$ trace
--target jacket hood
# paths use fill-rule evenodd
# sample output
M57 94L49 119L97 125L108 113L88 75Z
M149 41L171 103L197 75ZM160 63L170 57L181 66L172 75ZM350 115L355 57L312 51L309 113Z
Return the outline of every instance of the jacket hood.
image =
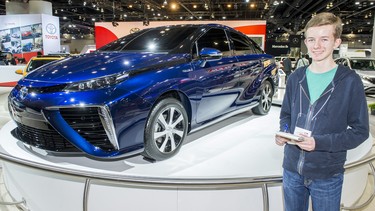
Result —
M356 72L352 70L348 67L344 66L340 64L339 63L336 74L333 80L334 84L336 84L341 80L349 75L354 74L356 74ZM307 66L300 68L295 71L298 76L298 77L300 80L301 83L305 76L305 72L307 68Z
M70 57L52 64L46 65L31 72L22 80L32 82L35 84L43 83L56 84L62 84L88 80L102 77L114 74L129 72L133 70L142 69L159 64L159 65L168 63L182 57L183 56L165 54L147 53L134 53L103 52L97 53L86 54L74 57Z

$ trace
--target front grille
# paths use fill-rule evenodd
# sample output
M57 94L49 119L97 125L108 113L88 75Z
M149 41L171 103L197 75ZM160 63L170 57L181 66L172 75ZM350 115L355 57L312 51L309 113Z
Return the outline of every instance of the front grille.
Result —
M27 126L17 122L18 129L16 131L16 135L25 143L38 148L50 151L61 152L78 152L79 150L75 147L58 133L53 129L49 130L45 130L39 129L32 127Z
M59 92L63 90L66 86L66 84L62 84L64 85L59 85L43 87L28 87L28 93L34 93L38 94L45 93L50 93ZM19 85L16 85L15 89L19 90L23 87Z
M109 151L115 150L113 146L110 142L104 128L103 127L99 115L98 111L99 107L85 107L83 108L80 107L76 108L60 108L60 112L65 121L78 133L90 143L95 146L100 147L102 150Z

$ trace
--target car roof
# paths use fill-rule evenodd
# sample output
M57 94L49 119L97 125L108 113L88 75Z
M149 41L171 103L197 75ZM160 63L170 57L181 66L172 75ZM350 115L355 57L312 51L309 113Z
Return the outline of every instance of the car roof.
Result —
M354 60L352 59L361 60L375 60L375 58L367 57L341 57L336 59L345 59Z
M31 60L57 60L65 58L67 56L61 55L37 55L39 56L32 57Z

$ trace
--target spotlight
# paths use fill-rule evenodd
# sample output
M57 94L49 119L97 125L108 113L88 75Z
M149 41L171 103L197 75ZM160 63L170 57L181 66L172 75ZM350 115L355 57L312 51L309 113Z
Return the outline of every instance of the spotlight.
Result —
M116 27L120 24L118 22L114 21L112 21L112 26L114 27Z

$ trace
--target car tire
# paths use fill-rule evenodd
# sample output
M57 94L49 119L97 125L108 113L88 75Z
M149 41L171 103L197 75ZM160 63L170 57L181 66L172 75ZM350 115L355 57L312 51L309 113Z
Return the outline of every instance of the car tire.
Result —
M158 161L167 159L175 155L179 151L186 136L188 128L188 119L186 111L180 101L174 98L165 98L158 102L153 108L149 116L146 124L144 138L145 136L145 148L143 154L146 158Z
M261 91L259 103L257 107L252 108L252 112L255 114L260 115L264 115L268 113L271 108L272 102L273 92L274 94L273 88L270 82L265 80L261 87Z

